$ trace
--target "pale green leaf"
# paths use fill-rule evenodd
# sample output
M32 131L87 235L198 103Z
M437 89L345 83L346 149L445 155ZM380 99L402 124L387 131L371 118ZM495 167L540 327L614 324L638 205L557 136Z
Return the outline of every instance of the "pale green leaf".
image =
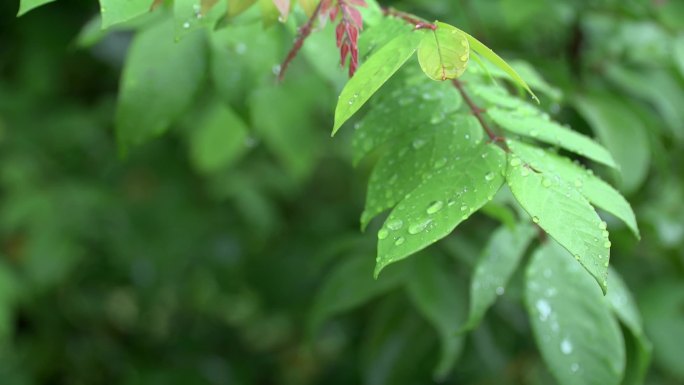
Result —
M410 32L412 28L411 26L402 20L395 18L390 18L386 17L380 20L378 24L365 29L361 34L358 41L359 55L361 62L365 61L368 56L387 44L397 36ZM335 59L339 60L339 57Z
M371 273L374 260L367 255L357 255L340 262L325 280L322 287L317 291L316 298L313 304L309 320L309 331L313 336L327 320L333 316L353 309L380 295L398 287L404 282L407 271L401 266L396 266L390 269L380 279L373 279Z
M173 42L173 21L157 24L137 35L131 46L122 76L116 118L117 135L121 145L136 144L162 133L183 113L193 100L203 81L206 70L206 43L203 34L194 34L178 43Z
M611 313L610 305L602 293L567 252L555 242L551 241L535 252L526 272L525 300L535 338L543 358L551 372L561 385L616 385L620 383L625 367L625 348L619 325Z
M257 0L228 0L228 11L227 13L229 18L235 17L243 13L257 2Z
M113 25L130 20L134 18L149 12L153 3L153 0L100 0L100 11L102 18L102 28L105 29Z
M335 122L333 130L333 136L345 122L364 105L373 94L413 55L421 39L424 35L420 30L400 35L377 51L364 63L360 67L356 73L345 86L339 97L335 113Z
M211 173L219 171L230 165L244 153L247 147L246 142L248 131L247 127L240 117L227 106L218 102L213 102L206 110L204 114L191 129L190 138L190 153L192 162L198 170L204 173Z
M488 116L501 127L506 130L513 133L531 138L560 147L608 166L613 167L617 166L610 153L604 148L592 139L552 121L546 116L536 115L532 115L525 112L514 111L510 111L495 107L487 110Z
M647 176L651 159L651 153L646 128L640 120L639 116L632 110L628 104L611 94L593 94L577 97L573 102L581 115L586 119L601 141L608 148L623 172L621 173L620 184L621 189L627 192L633 191L639 187Z
M51 2L55 1L57 0L20 0L20 7L17 15L18 17L23 15L28 12L36 8Z
M614 215L623 221L638 238L639 231L635 216L630 205L622 195L611 186L595 175L592 171L588 170L566 158L539 148L514 140L509 140L508 145L514 153L519 156L534 169L541 172L545 176L551 178L559 177L575 188L594 205Z
M597 281L605 292L607 287L607 270L611 246L605 224L600 218L588 201L574 188L559 178L546 177L532 170L515 155L511 155L507 172L507 182L516 199L533 220L537 224L553 238L574 255L577 259Z
M506 227L501 227L491 236L486 247L478 259L471 279L470 294L470 307L468 319L461 331L471 330L477 326L490 306L496 301L497 296L503 295L508 282L521 260L527 247L536 233L534 227L522 223L512 230Z
M465 313L465 302L464 289L460 283L460 279L449 266L444 266L439 259L429 255L419 255L414 260L407 286L409 295L416 307L427 320L434 326L440 337L442 351L440 360L434 371L434 377L436 381L443 380L452 370L463 347L464 339L457 335L458 325L462 323Z
M468 64L470 53L468 41L464 34L459 29L444 23L436 22L437 29L428 31L422 40L417 50L417 54L420 65L424 73L433 80L442 81L459 78L465 71Z
M462 31L461 32L465 35L468 40L470 48L471 49L489 61L510 76L512 80L529 93L535 101L539 102L537 97L524 80L509 64L488 47L472 36Z
M376 268L376 276L388 265L403 259L448 235L453 229L492 199L503 183L502 171L505 166L505 154L500 148L492 144L481 144L481 138L475 138L472 134L455 131L451 141L445 140L437 143L445 147L445 159L439 162L440 168L431 174L394 209L378 234L378 256ZM471 141L480 141L479 145L471 146Z

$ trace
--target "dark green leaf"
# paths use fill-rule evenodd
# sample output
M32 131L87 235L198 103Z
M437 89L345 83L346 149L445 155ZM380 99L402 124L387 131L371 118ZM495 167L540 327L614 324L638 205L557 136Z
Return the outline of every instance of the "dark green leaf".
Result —
M522 223L512 230L505 227L499 228L492 236L477 262L471 279L470 296L470 308L467 322L461 329L462 331L471 330L477 326L490 306L494 303L497 297L504 294L508 281L520 262L528 245L536 233L534 227Z
M57 0L20 0L20 7L17 16L21 16L30 11L45 4L52 2Z
M206 70L206 43L202 34L194 34L178 43L173 42L173 23L169 21L155 25L137 35L131 46L122 77L116 119L117 134L120 144L125 147L130 144L137 144L162 133L187 109L202 84Z

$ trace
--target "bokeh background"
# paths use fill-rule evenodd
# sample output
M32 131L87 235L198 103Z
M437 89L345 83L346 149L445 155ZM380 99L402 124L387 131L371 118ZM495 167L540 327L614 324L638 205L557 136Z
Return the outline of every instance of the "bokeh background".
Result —
M345 73L337 68L331 29L313 36L282 86L273 86L273 67L285 56L293 37L293 27L277 25L263 32L259 22L226 28L211 40L212 81L167 134L120 154L113 127L119 79L130 40L147 20L99 33L96 0L60 0L16 19L18 0L0 1L0 385L165 384L429 384L439 353L438 335L414 307L401 286L376 287L370 277L375 257L375 233L358 231L369 165L351 167L349 135L329 139L333 109ZM684 31L684 2L677 0L408 0L380 2L431 19L447 21L473 34L510 60L527 62L558 90L559 97L544 105L558 119L599 138L625 170L622 175L607 175L632 202L644 237L638 242L624 228L611 231L613 264L622 273L638 302L654 352L647 384L684 384ZM476 331L465 338L457 369L443 382L451 384L554 384L538 356L515 284ZM212 167L211 154L222 153L196 137L194 128L209 99L217 96L235 109L243 137L220 167ZM471 265L497 222L477 215L457 234L434 246L448 260L456 260L465 293ZM350 291L334 287L339 281L358 282Z

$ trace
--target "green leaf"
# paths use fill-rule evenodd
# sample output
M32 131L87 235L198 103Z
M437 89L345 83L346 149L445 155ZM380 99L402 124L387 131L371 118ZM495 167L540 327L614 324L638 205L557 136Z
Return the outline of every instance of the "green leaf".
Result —
M625 349L619 325L611 313L609 304L601 292L587 275L583 272L568 253L552 240L535 252L527 268L526 277L525 300L535 338L543 358L551 372L561 385L616 385L620 383L625 367Z
M382 278L375 279L369 274L373 266L373 259L365 255L356 255L346 259L337 265L318 292L311 311L309 329L312 336L319 330L323 323L333 316L360 306L374 298L400 286L404 282L406 275L405 269L399 266L389 269Z
M551 178L560 177L569 185L573 186L594 205L601 208L622 220L639 239L640 235L635 216L630 205L618 191L595 175L592 171L588 170L564 157L515 140L509 140L508 145L511 150L536 170L542 172L544 176Z
M603 222L590 204L577 190L558 178L545 177L532 170L515 155L511 155L506 178L509 186L516 199L530 216L532 220L570 252L587 270L594 277L605 292L607 288L607 270L610 252L610 244L605 222Z
M187 34L202 28L213 27L216 23L226 12L226 2L223 1L217 4L208 3L201 0L175 0L173 6L175 25L175 36L178 40Z
M684 381L684 367L680 361L684 354L684 344L680 341L684 341L684 324L682 320L682 308L684 308L684 282L679 278L663 278L651 283L640 293L639 302L648 336L652 339L654 350L654 362L659 368L680 381Z
M628 193L638 188L647 176L651 159L651 153L645 127L638 116L629 105L622 101L617 96L610 94L592 94L578 97L574 100L574 104L578 111L586 120L615 158L622 171L620 187Z
M105 29L115 24L127 21L149 12L153 3L153 0L100 0L100 11L102 18L102 28Z
M419 30L400 35L374 53L358 70L345 86L339 98L335 113L335 122L332 134L334 135L345 122L364 105L373 94L413 55L423 35Z
M673 55L674 61L678 68L681 75L684 76L684 34L680 34L680 36L675 39L674 46Z
M443 162L443 154L435 154L435 145L441 140L449 140L448 136L452 135L452 129L458 129L464 132L473 132L477 133L480 128L478 122L471 116L458 114L439 124L439 128L433 127L429 130L423 130L416 134L408 136L411 141L398 143L379 160L372 173L369 182L366 200L366 206L361 217L361 224L363 230L371 220L380 213L395 206L409 193L421 184L425 176L429 174Z
M464 34L458 29L445 23L437 22L435 30L430 30L421 41L417 51L418 60L423 71L427 76L434 80L443 81L460 77L465 71L468 64L470 51L468 41Z
M130 144L136 144L167 131L169 127L188 107L202 84L206 70L206 46L203 34L194 34L178 43L173 42L173 23L169 21L155 25L137 35L131 46L123 72L116 117L116 125L119 142L124 148Z
M36 8L51 2L52 2L57 0L21 0L20 3L20 7L18 12L17 17L19 17L32 10Z
M511 77L513 81L526 90L531 95L533 99L539 103L539 99L530 88L522 77L504 60L488 47L472 36L463 31L460 31L465 35L468 40L470 48L471 49L488 60Z
M425 76L420 69L411 66L404 69L392 79L376 95L371 102L370 111L356 124L352 143L354 155L354 162L357 163L367 155L378 148L390 143L398 147L413 141L416 134L416 127L421 127L420 133L430 130L452 116L462 105L462 97L452 84L439 82L426 81ZM419 108L406 108L417 104Z
M501 127L507 131L561 147L567 150L596 161L611 167L617 167L617 166L611 155L607 150L590 138L548 119L548 116L536 115L531 115L526 112L510 111L495 107L487 110L488 116Z
M512 230L506 227L499 228L491 237L477 262L471 279L470 296L470 307L468 320L460 330L465 331L473 329L478 325L488 309L496 300L498 296L503 295L508 281L520 262L530 242L536 234L534 227L522 223Z
M450 141L446 137L437 143L445 148L435 151L445 155L439 160L437 165L441 167L427 177L416 189L406 196L392 212L379 232L378 256L375 274L378 275L383 268L408 256L426 247L451 233L455 227L492 199L503 183L502 171L505 166L505 154L500 148L492 144L483 144L481 136L475 138L476 134L455 130Z
M460 280L453 270L441 263L439 259L428 255L416 256L412 265L411 276L407 286L409 295L417 309L434 326L440 337L442 348L441 358L434 372L435 381L442 381L452 370L463 347L464 339L457 335L458 325L463 321L465 313L465 297L461 294L466 291L459 285Z
M204 114L192 129L190 139L190 153L192 162L199 171L205 173L213 173L221 170L232 164L245 152L248 129L244 122L228 107L222 103L214 102L209 106Z
M359 57L362 62L366 60L368 56L384 46L398 36L404 34L408 33L413 29L410 25L402 20L395 18L387 17L383 17L378 24L365 29L363 31L360 36L358 41L359 51Z
M227 13L229 18L235 17L241 14L247 10L255 4L258 0L228 0L228 11Z
M651 357L652 347L650 342L644 333L640 314L637 306L629 290L617 271L611 268L609 271L609 288L606 297L614 312L618 318L631 332L631 336L626 340L627 350L627 361L625 377L622 384L642 384L648 370Z

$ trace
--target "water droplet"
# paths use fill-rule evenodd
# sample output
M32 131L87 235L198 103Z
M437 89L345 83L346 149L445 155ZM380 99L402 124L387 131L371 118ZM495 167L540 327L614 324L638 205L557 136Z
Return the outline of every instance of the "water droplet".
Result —
M570 368L571 372L575 373L579 371L580 367L578 363L572 363Z
M442 158L438 160L434 163L434 168L437 169L444 167L447 163L448 162L447 158Z
M436 201L432 203L431 203L427 209L427 214L432 215L440 211L444 206L444 205L443 201Z
M548 188L552 185L552 184L551 180L550 180L546 178L544 178L542 182L543 187Z
M190 27L190 23L186 21L187 22L183 23L183 28L185 29L189 29Z
M550 305L546 300L542 299L541 299L536 302L535 306L538 312L539 312L539 316L541 321L546 321L551 313L552 310Z
M432 221L432 219L427 219L418 223L412 224L414 225L409 226L408 230L409 234L415 235L416 234L423 232Z
M395 219L388 221L386 224L387 228L393 231L396 231L402 228L403 226L403 221L400 219Z
M417 139L412 142L412 144L413 148L417 150L421 148L427 143L426 140L422 139Z
M571 342L571 341L566 338L565 338L561 341L560 348L562 353L567 355L573 352L573 346Z
M504 294L505 292L505 288L500 286L496 288L496 294L500 296Z
M485 180L487 181L491 181L495 178L495 174L491 172L490 172L485 175Z
M521 174L523 177L527 177L530 173L529 169L525 167L521 170Z
M609 232L607 230L603 230L605 231L602 231L602 235L604 238L608 238L609 236Z
M538 135L540 133L536 130L533 130L530 132L530 136L534 137L535 139Z
M462 47L468 47L468 44L466 40L464 39L460 41L462 42L461 43ZM451 31L454 33L457 31Z
M461 211L466 211L470 208L466 205L462 205L460 208Z
M430 120L430 123L433 124L437 124L441 122L445 119L445 115L444 112L440 111L438 111L434 114L433 114Z
M378 233L377 235L378 239L382 240L387 238L389 235L389 231L385 229L381 229Z
M403 244L405 242L405 238L403 237L399 237L395 242L395 246L399 246Z
M510 164L513 168L514 167L520 166L521 162L522 161L518 158L516 157L511 159Z
M610 248L612 244L610 241L605 241L603 245L606 248Z
M280 75L281 71L281 65L277 64L273 66L272 69L273 74L278 75Z
M469 55L465 54L461 56L460 59L460 60L464 62L468 61L468 56Z
M539 217L535 216L534 217L533 215L532 220L535 224L538 224L540 220Z
M602 221L599 225L599 229L604 230L608 229L607 228L607 223L604 221Z
M235 47L235 51L238 55L242 55L246 52L247 48L247 46L243 43L238 43Z

